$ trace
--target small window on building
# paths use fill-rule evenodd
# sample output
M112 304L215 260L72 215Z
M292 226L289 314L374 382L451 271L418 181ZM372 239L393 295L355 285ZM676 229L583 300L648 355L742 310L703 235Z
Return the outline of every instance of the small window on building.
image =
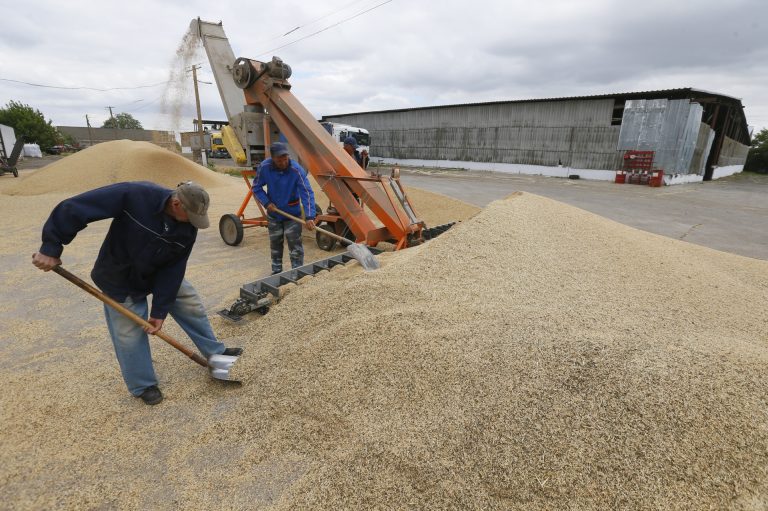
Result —
M613 112L611 121L611 125L614 126L621 125L622 121L624 108L625 104L625 99L616 99L614 102Z

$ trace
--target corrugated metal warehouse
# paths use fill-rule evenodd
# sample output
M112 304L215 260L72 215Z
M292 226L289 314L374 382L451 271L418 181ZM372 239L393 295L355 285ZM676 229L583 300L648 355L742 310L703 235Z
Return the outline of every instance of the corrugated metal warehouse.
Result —
M466 104L330 115L323 116L322 121L346 124L367 129L371 136L371 158L385 163L492 170L517 173L565 176L576 174L588 179L613 179L627 150L654 150L654 167L664 169L666 184L708 180L739 172L743 169L750 139L743 106L737 98L690 88L591 96Z

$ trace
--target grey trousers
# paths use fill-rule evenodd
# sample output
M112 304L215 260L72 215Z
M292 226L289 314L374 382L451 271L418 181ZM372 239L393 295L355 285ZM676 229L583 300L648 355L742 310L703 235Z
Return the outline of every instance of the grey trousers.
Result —
M301 237L302 231L302 225L298 222L291 220L277 220L269 217L268 224L268 229L270 241L272 273L278 273L282 272L282 265L284 246L284 239L288 245L291 267L295 268L303 265L304 255L304 251Z

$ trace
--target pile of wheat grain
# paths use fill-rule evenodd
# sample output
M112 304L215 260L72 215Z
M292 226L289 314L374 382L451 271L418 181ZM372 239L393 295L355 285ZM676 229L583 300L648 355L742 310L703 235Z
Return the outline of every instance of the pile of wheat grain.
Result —
M61 159L35 172L25 176L4 189L4 193L10 195L35 195L51 193L77 193L117 182L126 181L149 180L168 187L175 187L179 182L189 180L195 181L207 188L221 186L228 181L226 177L211 171L181 156L151 143L125 140L116 140L95 145Z
M286 495L283 507L324 507L578 509L637 508L652 509L765 508L768 491L765 469L768 459L768 433L765 424L768 319L754 310L768 298L768 263L735 256L638 231L548 199L525 194L492 204L476 217L421 248L385 256L384 268L376 272L338 272L300 286L260 324L249 345L257 350L237 368L250 390L237 395L232 409L197 438L200 443L220 442L241 433L251 440L238 467L288 460L303 460L304 475Z

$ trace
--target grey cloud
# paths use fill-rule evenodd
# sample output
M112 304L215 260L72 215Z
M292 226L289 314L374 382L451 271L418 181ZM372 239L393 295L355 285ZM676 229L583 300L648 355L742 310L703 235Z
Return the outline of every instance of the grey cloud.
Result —
M755 0L644 1L616 0L564 1L487 0L481 5L449 0L438 3L396 0L379 9L305 40L268 53L261 61L278 54L294 68L294 93L314 115L441 104L606 93L653 87L679 86L722 87L718 92L744 97L750 116L768 110L760 82L768 75L768 44L762 35L768 23L768 4ZM114 87L146 84L166 80L177 47L191 19L222 20L236 55L254 58L352 14L345 11L283 38L279 35L343 6L329 3L292 0L259 6L257 18L252 3L233 0L218 2L155 2L136 0L130 3L101 2L69 25L60 22L64 4L43 1L34 6L18 5L21 23L3 34L1 58L5 67L0 76L41 83ZM104 105L128 104L146 127L166 127L170 121L160 114L159 102L151 103L163 89L74 95L68 91L24 89L0 82L0 99L24 99L60 124L81 123L84 113L102 114ZM214 86L200 86L204 117L223 117L223 109ZM182 129L189 129L196 114L190 83L184 108ZM204 56L202 76L210 76ZM378 3L370 0L351 11Z

